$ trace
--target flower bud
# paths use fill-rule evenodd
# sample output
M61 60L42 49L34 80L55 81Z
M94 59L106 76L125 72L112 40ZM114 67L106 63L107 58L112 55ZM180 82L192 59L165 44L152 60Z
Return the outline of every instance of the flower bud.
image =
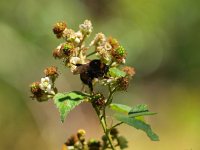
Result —
M110 133L113 137L117 137L118 133L119 133L117 129L116 128L112 128L110 132Z
M89 150L100 150L101 146L101 145L100 141L94 140L95 139L90 139L88 142L88 144Z
M77 133L77 136L79 140L83 143L85 140L85 134L86 134L85 130L81 129L79 129Z
M68 146L73 146L77 143L75 142L78 142L78 140L77 136L73 135L69 138L68 138L65 144Z

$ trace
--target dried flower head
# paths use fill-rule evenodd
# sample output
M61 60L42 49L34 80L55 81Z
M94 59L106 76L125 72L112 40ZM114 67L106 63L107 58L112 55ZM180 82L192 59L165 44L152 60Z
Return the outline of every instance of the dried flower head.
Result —
M40 82L33 82L30 86L31 93L34 95L31 97L36 98L37 98L41 97L43 93L42 90L41 91L39 84L40 86Z
M53 52L53 56L56 60L57 57L59 59L63 58L63 53L61 49L62 45L61 43L58 47L57 45L57 47Z
M53 28L53 30L54 34L58 37L56 38L61 38L63 34L63 32L67 27L66 23L64 22L59 22L55 24Z
M117 82L118 86L118 90L121 90L126 91L129 85L129 79L126 77L122 77L118 79Z
M117 41L118 40L112 37L109 37L107 41L109 42L113 49L115 49L119 47L119 42Z
M135 69L132 67L126 66L121 69L128 75L126 76L133 77L135 74Z
M54 77L54 78L58 77L57 67L53 66L49 67L48 66L45 70L44 68L44 74L49 77Z

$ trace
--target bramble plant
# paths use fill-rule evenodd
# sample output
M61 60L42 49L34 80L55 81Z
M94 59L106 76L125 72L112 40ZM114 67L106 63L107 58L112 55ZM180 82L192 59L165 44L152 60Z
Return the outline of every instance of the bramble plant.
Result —
M47 101L53 99L56 106L60 113L61 121L63 122L70 111L83 102L91 103L97 115L105 135L102 136L102 141L91 139L87 142L85 138L85 131L81 129L77 133L77 134L69 138L64 145L62 149L81 150L101 150L110 149L115 150L116 148L123 149L128 147L126 138L119 135L117 128L119 125L126 124L137 129L143 130L152 141L158 141L159 137L153 132L150 126L144 120L144 116L149 115L154 115L155 113L149 111L146 104L142 104L131 107L123 104L118 104L113 102L113 96L116 92L123 91L127 91L129 83L135 73L134 68L124 65L126 60L127 52L119 43L116 39L111 37L107 38L103 33L98 33L87 47L84 42L91 33L93 29L91 22L85 19L84 23L79 25L79 31L75 32L75 31L67 27L66 23L63 22L59 22L54 25L53 31L57 38L61 38L65 40L53 51L53 57L62 60L64 65L71 70L74 75L80 74L80 79L84 85L81 91L73 91L60 93L55 86L55 82L59 75L56 67L52 66L45 69L44 71L45 77L39 82L33 82L30 87L32 95L31 97L40 102ZM106 114L106 108L110 108L117 113L112 116L119 122L115 124L108 125L108 122ZM106 93L97 91L96 85L104 86L107 91ZM88 53L93 47L94 49L92 52ZM96 56L91 59L92 55Z

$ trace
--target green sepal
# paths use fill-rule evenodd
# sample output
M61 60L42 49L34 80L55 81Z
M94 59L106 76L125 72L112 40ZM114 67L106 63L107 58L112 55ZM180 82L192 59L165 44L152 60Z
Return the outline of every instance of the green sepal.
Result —
M137 129L143 130L152 141L159 141L159 139L158 135L153 132L150 125L141 120L137 119L133 117L125 116L127 115L116 114L115 117L117 120L122 122L133 127Z
M73 109L87 98L87 95L81 92L77 91L71 91L73 92L65 93L57 93L54 97L53 99L55 104L59 110L61 120L63 123L68 113Z

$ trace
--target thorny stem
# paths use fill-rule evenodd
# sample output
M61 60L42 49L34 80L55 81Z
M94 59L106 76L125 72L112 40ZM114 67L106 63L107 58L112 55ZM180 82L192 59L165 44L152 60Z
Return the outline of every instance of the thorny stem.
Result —
M101 124L106 137L107 137L108 140L111 148L113 150L115 150L115 148L112 142L112 139L110 134L110 130L107 128L106 119L105 120L106 117L104 113L105 113L105 109L103 112L103 116L101 116L101 114L98 108L94 105L93 106L93 107L95 110L99 119Z

